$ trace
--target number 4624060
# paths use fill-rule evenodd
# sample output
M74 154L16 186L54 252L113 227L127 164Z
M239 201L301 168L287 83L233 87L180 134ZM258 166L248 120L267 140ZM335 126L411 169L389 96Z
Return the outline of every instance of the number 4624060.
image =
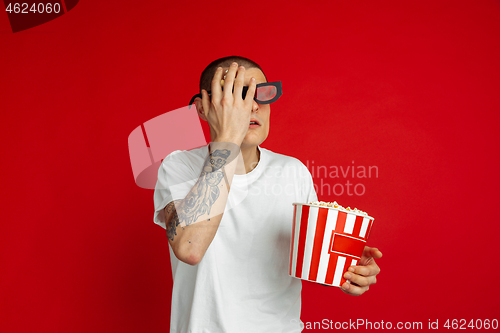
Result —
M30 8L28 3L8 3L6 10L7 12L16 14L21 13L25 14L34 13L59 13L61 10L61 5L58 3L50 4L52 3L37 3L39 4L34 3Z
M498 320L496 319L491 320L487 319L482 320L480 319L475 320L473 319L468 322L464 319L454 319L452 320L448 319L443 326L448 329L492 329L496 330L498 327Z

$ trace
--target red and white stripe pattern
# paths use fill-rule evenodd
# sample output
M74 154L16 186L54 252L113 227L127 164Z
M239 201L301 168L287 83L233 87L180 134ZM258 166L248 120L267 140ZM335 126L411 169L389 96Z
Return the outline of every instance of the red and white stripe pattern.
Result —
M289 274L294 277L324 284L339 286L345 282L343 275L351 265L356 265L362 254L364 246L368 238L373 222L373 217L361 216L332 208L294 203L294 219L293 223Z

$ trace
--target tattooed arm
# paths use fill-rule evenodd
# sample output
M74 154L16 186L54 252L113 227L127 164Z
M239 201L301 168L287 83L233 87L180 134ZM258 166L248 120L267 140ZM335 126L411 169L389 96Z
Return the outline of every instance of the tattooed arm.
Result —
M188 264L195 265L200 262L213 239L218 229L228 197L230 185L238 162L239 146L231 143L211 142L211 152L205 162L199 179L184 199L170 202L165 208L165 215L167 234L169 241L174 253L178 259Z
M221 87L222 73L222 67L218 67L212 79L211 86L211 97L205 89L201 89L202 97L195 100L198 115L209 124L211 136L211 153L205 163L199 179L185 198L169 204L165 209L167 232L172 249L179 260L189 264L194 265L200 262L217 232L228 197L230 185L237 166L243 168L241 174L245 173L245 168L239 154L241 145L248 131L253 108L256 104L254 100L256 85L256 78L245 77L246 68L242 66L238 67L238 63L232 63L224 78L224 92ZM244 100L242 93L245 80L249 81L247 94Z

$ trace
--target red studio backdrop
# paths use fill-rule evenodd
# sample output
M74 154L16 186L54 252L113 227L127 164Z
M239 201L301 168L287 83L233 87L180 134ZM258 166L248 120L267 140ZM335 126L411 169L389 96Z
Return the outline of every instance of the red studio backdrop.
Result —
M445 331L447 323L488 326L500 319L498 308L500 269L496 261L498 237L500 86L500 2L496 1L321 1L213 2L82 0L70 11L46 23L14 33L6 12L0 12L0 92L1 130L0 332L169 332L170 300L172 283L167 240L164 230L153 223L153 191L135 185L127 144L129 133L150 119L185 106L197 91L200 72L211 60L228 55L242 55L258 61L271 81L283 82L283 97L272 106L271 132L262 147L299 158L313 174L320 199L362 209L375 218L368 245L379 247L385 256L377 261L381 269L377 284L359 298L310 282L303 282L302 319L308 332L335 330L335 326L321 329L317 324L372 323L372 329L421 324L424 331L431 325Z

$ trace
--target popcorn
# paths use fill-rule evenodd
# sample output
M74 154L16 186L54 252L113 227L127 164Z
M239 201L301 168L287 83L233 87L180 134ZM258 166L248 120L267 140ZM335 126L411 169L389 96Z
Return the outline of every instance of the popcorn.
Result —
M308 204L314 205L334 208L350 212L352 212L363 215L368 216L368 215L366 212L359 210L356 208L352 209L349 207L345 208L337 203L336 201L332 202L316 201L310 203Z

